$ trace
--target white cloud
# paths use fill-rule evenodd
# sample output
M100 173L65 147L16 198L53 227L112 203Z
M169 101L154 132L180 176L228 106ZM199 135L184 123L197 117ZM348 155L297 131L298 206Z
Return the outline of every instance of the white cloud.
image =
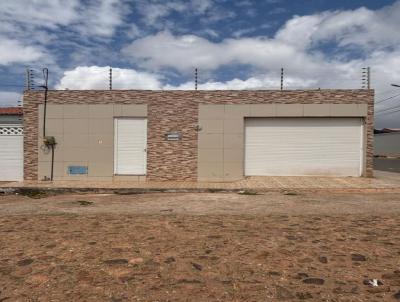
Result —
M83 11L79 10L79 18L76 26L79 32L89 36L89 35L93 35L101 37L111 37L115 32L116 28L124 23L124 18L130 11L129 6L122 0L98 0L85 7Z
M141 14L143 19L146 24L150 26L159 27L158 20L167 16L173 12L181 12L187 9L188 4L181 1L139 1L137 5L138 12Z
M141 65L151 68L171 67L181 71L187 71L192 69L197 66L208 69L213 69L217 67L214 63L220 58L219 48L206 39L192 35L187 35L176 37L168 32L161 32L157 34L138 39L128 46L123 49L123 53L128 57L132 58Z
M354 45L362 46L361 50L366 51L376 48L380 48L393 45L400 42L400 37L397 30L400 26L400 0L392 5L376 11L370 10L363 7L355 10L339 11L330 11L312 15L304 16L296 16L286 22L285 26L276 34L276 38L293 45L304 47L314 47L323 42L336 42L338 47L344 47Z
M193 9L196 13L197 14L204 14L208 9L212 8L214 4L212 0L191 0L191 4Z
M200 21L208 24L219 20L233 17L235 14L225 6L222 8L215 0L173 0L169 1L157 0L138 0L135 4L136 11L141 15L141 19L148 27L155 28L159 30L172 29L177 30L181 30L176 24L175 20L169 20L168 17L173 14L176 13L180 14L179 19L192 18L199 18Z
M17 106L22 97L21 93L5 91L0 91L0 107L11 106Z
M131 24L126 31L126 34L130 39L134 39L140 36L141 36L141 32L139 28L136 24Z
M0 46L0 65L5 65L13 63L25 63L34 61L39 59L43 57L45 53L40 47L24 45L16 40L8 39L0 36L1 41Z
M208 28L207 29L200 31L197 33L203 36L208 36L214 38L218 38L219 36L218 32L212 29Z
M251 33L257 30L257 27L251 27L249 28L244 28L237 30L232 33L232 36L235 38L239 38L246 35Z
M62 25L64 26L68 25L77 20L78 16L77 11L80 5L78 0L71 0L67 1L59 0L37 0L33 1L27 0L14 0L12 1L0 1L0 16L1 20L16 22L41 27L54 28Z
M131 58L138 64L144 67L157 69L166 67L173 68L182 72L190 72L193 68L198 67L207 70L214 70L222 66L230 64L247 64L252 65L258 68L271 68L275 69L279 68L286 62L290 62L293 70L302 70L306 64L310 70L317 67L320 63L319 60L312 60L306 53L300 52L292 46L278 41L265 38L254 38L226 39L221 42L212 42L204 38L193 35L174 36L169 32L165 31L152 36L149 36L136 40L122 50L123 54Z
M91 89L109 89L109 66L99 67L101 66L79 66L72 70L65 71L60 81L56 86L56 89L74 89L78 90ZM113 68L112 71L113 84L113 89L147 89L156 90L161 89L162 86L160 80L160 76L151 73L138 71L131 69Z
M130 13L130 8L127 4L127 0L70 0L66 1L60 0L15 0L11 1L0 1L0 65L21 64L29 63L30 66L46 66L52 69L53 74L59 74L58 57L65 59L66 52L61 49L67 46L69 53L79 52L82 47L90 48L97 50L114 35L119 26L125 25L125 16ZM74 42L78 46L72 46ZM20 65L13 68L20 68Z
M11 1L0 1L0 20L8 26L0 31L13 33L16 27L20 27L20 31L24 30L29 35L36 33L40 30L56 30L66 26L70 32L74 31L80 34L89 36L110 37L114 34L116 28L124 23L124 16L130 12L129 6L126 5L126 0L94 0L90 1L74 0L63 1L61 0L15 0Z
M289 45L293 45L300 51L311 46L312 44L313 35L314 35L321 23L321 21L327 14L326 12L320 14L305 16L295 16L291 19L287 21L285 25L276 33L275 38L280 41Z
M225 66L233 66L248 65L253 68L253 74L248 76L257 79L285 67L285 75L302 80L308 85L313 82L314 88L359 88L361 84L361 68L365 66L371 66L373 71L373 83L378 92L385 90L389 82L400 82L400 66L399 62L400 45L392 44L392 48L382 48L381 46L389 45L389 37L393 37L392 42L400 41L400 36L393 33L400 28L400 18L395 18L400 12L400 0L391 6L375 11L362 8L356 10L327 12L306 16L296 16L286 22L273 38L259 37L246 38L242 37L227 39L216 42L194 35L174 35L168 31L164 31L135 40L121 51L124 55L143 68L158 70L165 68L171 68L190 75L196 67L205 73L209 73ZM323 49L317 47L321 42L337 43L337 47L329 47L337 53L325 54ZM355 51L353 47L347 48L350 44L359 44L358 51L362 51L364 55L349 57L349 50ZM370 48L369 45L377 45L380 47Z

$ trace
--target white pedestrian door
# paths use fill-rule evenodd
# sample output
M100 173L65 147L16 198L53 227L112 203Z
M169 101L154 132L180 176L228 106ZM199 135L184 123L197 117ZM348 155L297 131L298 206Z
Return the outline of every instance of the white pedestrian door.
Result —
M114 121L114 173L117 175L146 175L147 150L147 118L116 118Z
M304 175L349 176L360 176L362 172L363 154L363 122L361 118L300 118L246 118L245 135L245 175L252 176L300 176Z
M23 181L23 130L22 126L16 125L0 125L0 181Z

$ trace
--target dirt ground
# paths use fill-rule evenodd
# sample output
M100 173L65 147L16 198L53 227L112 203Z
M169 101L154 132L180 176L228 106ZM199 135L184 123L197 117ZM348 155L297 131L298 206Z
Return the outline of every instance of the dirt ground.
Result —
M274 192L261 195L240 195L235 193L108 195L61 195L33 199L26 196L8 195L0 197L0 301L267 301L400 301L400 194L380 193L369 194L331 193L284 193ZM366 285L369 279L379 279L379 286Z

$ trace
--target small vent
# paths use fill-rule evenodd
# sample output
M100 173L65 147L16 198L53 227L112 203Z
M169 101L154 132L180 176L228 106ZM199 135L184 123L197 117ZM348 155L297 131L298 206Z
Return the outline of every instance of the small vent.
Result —
M23 135L23 127L19 126L0 126L0 135Z

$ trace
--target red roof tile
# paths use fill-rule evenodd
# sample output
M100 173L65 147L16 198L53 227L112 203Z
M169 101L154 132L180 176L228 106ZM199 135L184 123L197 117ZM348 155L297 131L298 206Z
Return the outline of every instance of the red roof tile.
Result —
M22 107L0 107L0 115L23 115L23 111Z

